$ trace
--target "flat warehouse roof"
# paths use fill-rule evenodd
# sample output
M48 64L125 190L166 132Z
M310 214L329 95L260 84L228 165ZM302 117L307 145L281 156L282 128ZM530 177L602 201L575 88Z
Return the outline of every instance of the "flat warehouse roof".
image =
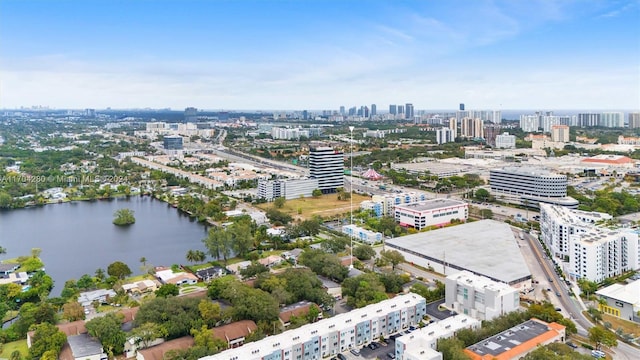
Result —
M418 211L423 211L441 208L445 208L450 207L463 205L466 203L462 201L444 199L436 199L432 200L428 200L414 203L397 205L396 204L396 208L411 209Z
M531 276L530 272L519 248L511 227L507 224L493 220L483 220L436 230L400 237L384 241L389 247L404 251L425 258L425 261L434 261L459 270L466 270L509 284L513 284Z

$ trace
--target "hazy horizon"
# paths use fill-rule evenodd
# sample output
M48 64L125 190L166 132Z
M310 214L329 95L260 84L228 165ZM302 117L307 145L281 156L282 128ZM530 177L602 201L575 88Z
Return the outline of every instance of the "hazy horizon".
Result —
M640 32L636 30L640 11L639 1L463 1L339 1L335 0L275 1L240 0L236 1L90 1L4 0L0 2L0 94L0 108L40 105L58 108L178 108L193 107L211 109L336 109L341 106L413 102L416 109L443 108L457 109L457 103L465 103L469 109L640 109Z

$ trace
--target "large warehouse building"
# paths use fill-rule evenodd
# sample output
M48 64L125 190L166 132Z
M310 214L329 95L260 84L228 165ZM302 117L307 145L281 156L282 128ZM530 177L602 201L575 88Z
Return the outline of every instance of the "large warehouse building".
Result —
M483 220L455 226L396 238L384 242L387 248L397 250L404 255L406 260L426 268L432 267L435 271L448 275L455 272L466 270L478 275L519 288L531 288L531 274L523 257L511 227L507 224L493 220Z

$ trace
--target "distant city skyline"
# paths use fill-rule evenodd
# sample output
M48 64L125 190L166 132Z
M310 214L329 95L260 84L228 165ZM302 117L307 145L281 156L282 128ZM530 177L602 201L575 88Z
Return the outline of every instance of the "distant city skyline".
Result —
M640 32L636 23L640 15L639 1L403 1L245 1L89 1L1 0L0 13L0 108L17 108L38 105L54 108L138 108L279 110L333 110L377 104L377 112L385 112L389 104L412 104L416 111L430 109L457 109L461 102L468 109L518 110L523 109L555 110L566 109L639 111L640 107Z

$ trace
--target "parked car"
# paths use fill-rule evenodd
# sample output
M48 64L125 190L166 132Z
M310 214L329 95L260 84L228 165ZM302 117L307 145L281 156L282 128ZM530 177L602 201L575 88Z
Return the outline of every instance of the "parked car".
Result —
M346 360L346 357L342 354L337 354L337 358L340 360Z
M387 352L387 357L391 359L395 359L396 358L395 353L391 352L389 352L388 354Z
M570 347L574 349L578 348L578 346L572 342L567 342L566 344Z
M360 351L357 349L351 349L350 351L353 355L358 356L360 355Z

